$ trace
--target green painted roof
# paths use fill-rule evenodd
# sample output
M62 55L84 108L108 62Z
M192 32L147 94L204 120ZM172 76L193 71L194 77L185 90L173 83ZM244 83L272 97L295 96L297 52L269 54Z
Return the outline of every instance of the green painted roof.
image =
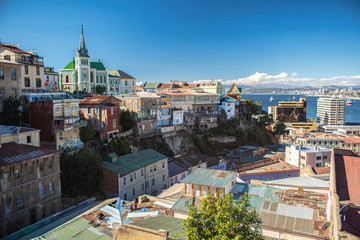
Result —
M167 159L168 157L152 149L148 149L144 150L129 154L118 157L116 162L112 163L113 162L103 161L103 166L115 172L121 174L119 175L124 176L128 174L146 166L154 163L161 160Z
M114 76L127 79L136 79L123 71L119 70L110 70L109 73L113 76Z
M64 69L75 69L75 61L73 58L71 61Z
M43 239L56 240L60 239L64 240L77 239L82 240L80 239L89 240L108 240L113 238L105 234L100 232L101 231L96 231L100 234L97 234L93 231L89 230L89 221L88 221L81 217L79 217L64 224L60 226L41 236ZM94 228L100 230L103 228L101 227L96 227Z
M134 225L150 229L155 230L163 229L168 231L169 233L169 237L172 238L172 237L180 232L182 228L182 224L180 224L184 221L181 219L176 218L167 216L164 216L160 215L162 216L150 217L151 218L141 220L131 223L131 225Z
M207 169L196 169L189 175L180 182L188 183L197 184L208 186L213 186L222 188L226 186L236 175L238 173L230 171L226 171Z
M109 77L121 78L120 77L115 75L109 74Z
M143 86L143 88L147 89L148 88L157 88L157 87L159 83L157 82L145 82Z
M105 71L106 69L102 62L98 61L99 62L90 62L90 66L91 68L95 68L97 70L103 70Z

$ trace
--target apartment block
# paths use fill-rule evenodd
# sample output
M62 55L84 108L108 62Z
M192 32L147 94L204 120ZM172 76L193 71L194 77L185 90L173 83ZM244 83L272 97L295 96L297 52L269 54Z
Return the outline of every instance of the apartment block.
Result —
M147 149L118 157L115 153L113 153L108 155L102 165L103 177L99 184L99 189L105 192L109 196L118 196L125 200L131 200L144 194L156 195L168 187L168 157L151 149Z
M59 79L59 73L54 71L54 68L52 67L45 67L44 70L44 76L45 90L49 92L57 92L60 90Z
M0 195L1 199L0 206L0 219L2 224L0 224L0 237L3 237L45 218L60 211L62 207L61 202L61 195L59 155L55 150L46 149L28 145L11 142L0 145Z
M199 88L200 88L205 92L217 94L223 94L223 87L220 81L206 80L204 80L200 82Z
M305 98L300 98L300 102L281 102L280 101L279 106L269 106L269 110L268 113L272 115L274 120L276 121L276 120L284 122L306 122L307 107L307 103Z
M315 146L315 147L310 146L296 145L291 145L286 147L285 161L290 164L299 168L302 168L308 165L312 167L313 168L320 167L324 167L326 163L331 161L331 150L326 148L320 147Z
M89 122L100 134L100 138L105 141L110 140L118 135L119 131L119 121L120 117L119 112L120 100L112 96L106 95L102 95L98 96L86 97L80 101L80 110L84 116Z
M2 111L3 107L3 100L4 100L9 97L13 97L18 98L21 94L21 64L8 60L0 59L0 111Z
M36 52L32 51L25 51L21 50L17 44L0 44L0 59L9 61L15 63L20 63L21 73L19 74L19 78L21 75L20 84L22 91L38 91L45 90L45 85L43 80L44 78L44 65L43 58L39 56Z
M50 146L58 150L77 148L82 148L83 144L79 136L80 127L86 126L86 121L80 121L79 108L79 100L75 99L60 99L56 100L50 100L31 102L29 106L29 118L31 127L41 130L40 137L41 142Z
M318 99L317 104L317 123L327 125L344 125L345 121L345 99L339 98L328 98L322 97Z

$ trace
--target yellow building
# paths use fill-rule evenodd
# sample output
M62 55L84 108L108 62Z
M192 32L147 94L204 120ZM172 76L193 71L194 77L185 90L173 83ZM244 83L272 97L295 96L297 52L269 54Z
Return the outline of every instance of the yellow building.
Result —
M317 123L315 122L303 122L299 123L293 122L295 123L285 123L287 127L290 131L289 130L289 135L294 136L300 136L306 133L313 132L315 132L317 129Z

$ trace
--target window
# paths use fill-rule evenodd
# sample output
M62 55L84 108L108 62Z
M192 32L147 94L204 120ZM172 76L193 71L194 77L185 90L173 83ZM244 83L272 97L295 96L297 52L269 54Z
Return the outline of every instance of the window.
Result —
M19 192L16 197L16 202L17 206L21 206L22 204L22 196Z
M36 75L40 75L40 68L38 67L36 67Z
M113 119L113 128L117 127L116 126L116 119Z
M8 181L8 173L4 173L3 176L3 183L7 183Z
M323 155L323 159L327 159L327 158L326 154L324 157Z
M27 142L28 144L32 142L31 137L32 136L27 136Z
M162 167L165 168L165 162L162 162Z
M33 188L30 188L29 191L29 197L30 201L34 199L33 192Z
M133 187L132 193L133 191L133 196L135 196L135 189Z
M11 60L11 56L9 55L5 55L4 58L5 60L9 60L10 61Z
M44 171L44 163L40 163L39 165L39 169L40 171Z
M77 111L77 106L72 106L72 111Z
M181 180L185 178L185 174L184 172L181 176Z
M49 182L49 192L53 192L54 191L53 187L53 183L51 182Z
M42 210L42 218L45 218L46 216L46 207L43 207Z
M141 176L144 176L143 169L141 169Z
M133 180L133 175L131 173L130 178L130 182L134 181Z
M24 83L25 87L30 87L30 78L26 77L24 79Z
M112 107L111 109L111 115L115 114L114 113L114 109Z
M153 171L156 171L156 164L152 167L154 168Z
M283 179L283 175L280 175L279 178L282 179Z
M15 179L19 179L20 177L20 171L19 170L15 170Z
M25 65L25 74L28 74L28 65Z
M321 160L321 156L317 156L316 159L317 160Z
M163 175L163 181L165 181L165 175Z
M155 183L155 179L152 179L152 184L154 187Z
M16 80L16 69L15 68L11 68L11 80Z
M125 86L129 85L128 84L127 80L126 82L125 80Z
M48 163L48 169L52 169L53 167L53 160L49 160Z
M106 76L104 76L104 83L106 83Z
M76 134L77 133L77 129L75 128L74 127L73 133Z
M66 83L69 83L69 77L70 76L66 75L65 80Z
M316 163L316 167L322 167L322 164L320 163Z
M136 180L136 172L134 172L134 180Z
M172 177L170 180L170 186L172 186L174 184L173 179Z
M0 79L4 79L4 67L0 67Z
M126 185L126 177L124 177L123 181L123 185Z
M45 189L43 185L41 183L40 188L40 196L46 195L45 194Z
M11 197L7 197L9 198L6 198L5 203L5 209L6 211L10 210L12 206L11 205L11 201L12 201Z

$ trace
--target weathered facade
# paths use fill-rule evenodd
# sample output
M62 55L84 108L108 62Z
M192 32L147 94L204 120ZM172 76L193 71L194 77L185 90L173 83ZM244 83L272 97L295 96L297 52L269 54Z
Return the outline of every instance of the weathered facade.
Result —
M22 144L12 143L6 143L1 146L0 151L0 164L1 168L0 173L1 178L0 185L0 194L1 198L0 217L2 224L0 224L0 237L3 237L60 211L62 207L61 202L60 170L59 161L59 155L57 151Z
M0 59L0 111L4 110L3 109L3 100L4 100L9 97L13 97L18 98L21 94L21 65L18 63L7 60Z

